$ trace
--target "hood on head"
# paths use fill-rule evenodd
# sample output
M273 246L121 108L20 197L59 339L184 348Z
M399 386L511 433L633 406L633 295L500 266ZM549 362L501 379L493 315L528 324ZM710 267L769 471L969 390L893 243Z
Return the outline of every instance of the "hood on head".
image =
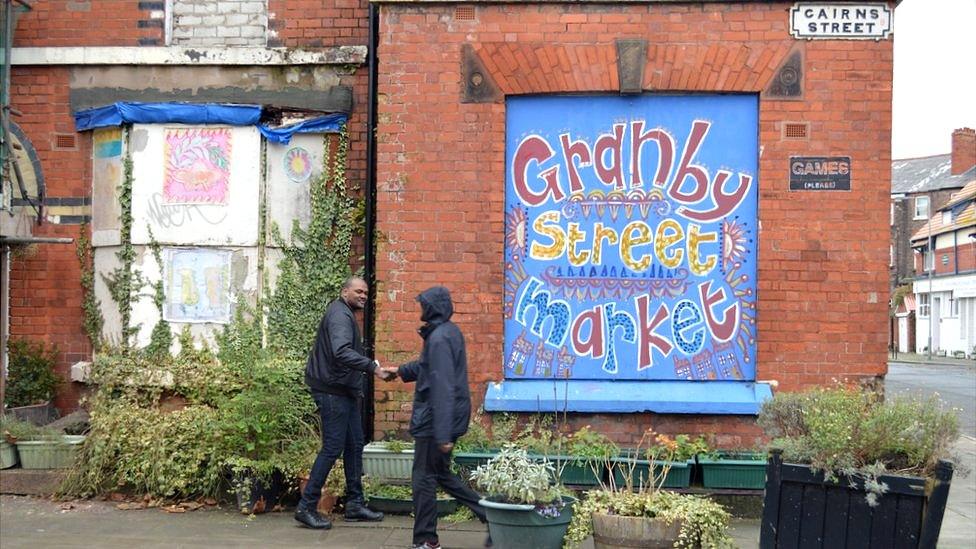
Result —
M435 286L424 291L417 296L416 300L420 303L422 310L421 321L428 323L433 323L435 324L445 322L450 319L453 314L453 306L448 289L442 286Z

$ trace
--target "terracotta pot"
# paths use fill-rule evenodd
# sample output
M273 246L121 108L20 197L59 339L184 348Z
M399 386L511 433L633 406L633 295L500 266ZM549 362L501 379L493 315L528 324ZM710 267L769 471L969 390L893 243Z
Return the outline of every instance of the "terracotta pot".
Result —
M653 549L669 549L673 547L679 536L681 525L680 519L670 524L659 518L633 517L595 513L592 516L594 549L642 548Z

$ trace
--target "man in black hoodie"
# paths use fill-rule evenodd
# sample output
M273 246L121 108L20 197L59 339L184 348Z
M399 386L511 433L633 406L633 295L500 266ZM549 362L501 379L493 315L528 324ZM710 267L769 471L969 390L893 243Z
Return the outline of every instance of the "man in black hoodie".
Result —
M416 382L410 431L415 440L412 486L415 516L413 538L415 548L436 548L440 546L437 531L436 489L439 484L446 492L471 509L482 522L486 521L484 508L479 504L480 496L464 484L451 470L451 458L454 442L467 431L471 410L464 336L459 329L450 319L453 314L453 304L448 290L443 287L433 287L416 296L422 310L421 319L425 324L418 330L424 341L420 359L400 366L395 373L405 382ZM485 546L491 546L489 537Z
M339 455L343 456L346 483L345 506L345 521L380 521L384 516L365 507L362 483L362 458L364 437L361 420L361 410L365 374L372 374L384 380L392 379L395 374L379 367L379 363L366 356L358 324L353 311L364 309L368 294L368 286L362 278L350 277L342 286L340 297L329 305L320 323L314 345L309 354L305 374L305 380L318 407L321 421L322 446L316 458L294 518L309 528L324 529L331 528L331 522L319 514L316 509L323 485Z

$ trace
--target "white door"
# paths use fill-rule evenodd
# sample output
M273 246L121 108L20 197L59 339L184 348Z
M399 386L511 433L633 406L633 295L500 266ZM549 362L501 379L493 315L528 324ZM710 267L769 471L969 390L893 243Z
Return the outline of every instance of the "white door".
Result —
M909 325L908 321L908 317L898 317L898 351L902 353L907 353L909 345L908 342L908 329Z
M941 297L933 297L931 305L931 330L932 352L934 353L940 349L940 335L941 313Z

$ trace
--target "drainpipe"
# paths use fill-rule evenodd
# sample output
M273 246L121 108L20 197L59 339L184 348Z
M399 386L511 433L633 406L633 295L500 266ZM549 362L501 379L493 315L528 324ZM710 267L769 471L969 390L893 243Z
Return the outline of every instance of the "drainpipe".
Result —
M368 80L366 154L365 230L365 255L364 276L371 290L364 313L364 330L367 352L371 358L375 357L375 315L377 298L375 268L376 261L375 252L376 153L377 95L378 60L376 51L379 37L379 16L377 3L370 2L368 21L369 36L368 51ZM373 441L373 428L375 424L375 412L374 395L375 387L374 376L367 376L366 398L364 400L363 423L366 441Z

